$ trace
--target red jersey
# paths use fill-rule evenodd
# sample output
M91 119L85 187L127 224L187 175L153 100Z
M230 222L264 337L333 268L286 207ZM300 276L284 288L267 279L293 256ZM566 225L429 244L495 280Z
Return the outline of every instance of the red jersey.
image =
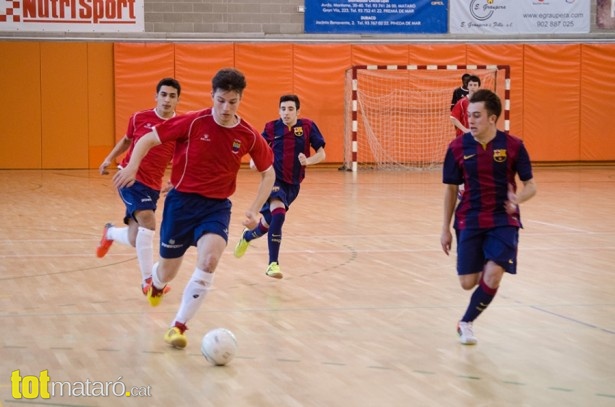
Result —
M160 192L162 185L162 180L165 170L173 155L175 145L174 141L169 143L164 143L151 149L142 160L136 175L136 180L145 185ZM159 116L154 108L135 113L131 116L126 133L126 137L131 141L131 145L121 164L123 168L128 164L135 145L140 138L152 131L155 126L167 120Z
M451 112L451 117L457 118L464 127L468 128L469 125L468 120L468 114L467 112L469 104L469 100L468 97L464 97L458 101L453 108ZM456 135L457 137L461 136L464 132L455 125Z
M174 139L177 143L173 160L171 182L178 191L186 193L195 193L209 198L226 199L234 193L236 188L236 178L244 155L249 154L259 171L266 171L273 163L273 153L264 138L248 123L241 119L234 127L225 127L215 123L211 107L200 111L193 112L170 119L155 127L155 132L163 144Z

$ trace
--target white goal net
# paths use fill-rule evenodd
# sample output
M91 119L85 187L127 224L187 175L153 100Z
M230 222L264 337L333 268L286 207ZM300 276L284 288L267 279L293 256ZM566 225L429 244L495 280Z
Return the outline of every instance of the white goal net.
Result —
M462 74L467 73L481 77L481 88L494 90L501 97L503 108L504 131L509 129L509 110L510 70L507 65L367 65L353 67L346 72L345 95L345 119L344 162L342 169L356 171L360 169L428 169L437 167L442 163L447 145L455 136L455 130L450 120L450 108L453 90L460 86Z

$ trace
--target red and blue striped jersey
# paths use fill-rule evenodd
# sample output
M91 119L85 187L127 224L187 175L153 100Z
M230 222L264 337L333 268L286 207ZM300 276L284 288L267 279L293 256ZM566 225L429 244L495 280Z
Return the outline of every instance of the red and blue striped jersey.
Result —
M289 184L299 185L305 177L305 168L300 163L298 157L299 153L304 153L306 157L310 157L310 146L316 151L320 148L325 146L325 140L316 124L311 119L300 118L294 126L290 127L286 126L281 119L269 122L265 126L262 135L273 150L274 156L274 167L277 179L281 180Z
M498 130L494 139L484 146L475 140L471 133L467 133L460 137L455 138L449 145L445 158L443 168L443 183L455 185L464 184L465 189L461 199L455 210L455 219L454 226L456 230L469 229L481 229L502 226L521 226L519 209L512 215L507 214L505 208L510 184L515 192L516 186L515 178L518 173L520 181L527 181L533 178L530 158L522 140Z

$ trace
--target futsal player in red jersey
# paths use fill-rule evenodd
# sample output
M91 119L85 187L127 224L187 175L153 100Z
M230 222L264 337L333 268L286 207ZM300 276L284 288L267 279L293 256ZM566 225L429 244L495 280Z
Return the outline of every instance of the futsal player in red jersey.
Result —
M126 208L124 222L128 227L116 227L109 223L105 225L100 243L96 251L97 257L101 258L105 256L114 241L135 247L142 278L141 288L144 296L151 285L151 272L154 261L153 248L153 241L156 225L155 211L162 187L162 180L167 166L171 160L175 146L175 142L168 142L151 149L144 158L136 174L136 181L131 186L120 188L118 192ZM163 78L157 83L155 100L157 104L155 108L134 113L130 118L125 136L115 146L99 167L99 172L107 175L107 168L121 154L128 151L119 168L125 167L130 159L135 145L141 137L150 132L153 127L175 116L175 110L180 97L181 89L180 83L172 78Z
M299 118L300 102L298 95L289 94L281 96L279 102L279 119L266 123L262 136L272 148L274 155L274 165L276 180L268 200L260 211L262 215L258 225L252 229L244 229L241 237L234 250L234 255L239 258L245 254L251 240L255 239L267 234L268 238L269 260L266 275L280 280L283 276L279 264L279 255L282 238L282 230L286 214L291 204L298 196L301 183L305 176L305 168L309 165L314 165L325 159L325 140L317 126L312 120L305 118ZM310 148L314 149L316 153L312 156Z
M451 221L455 213L454 226L457 243L457 271L462 289L474 290L466 311L458 324L458 333L462 344L473 345L477 342L473 329L473 322L491 303L500 285L504 273L516 274L519 229L521 225L519 205L533 197L536 191L529 155L522 141L497 129L496 124L502 110L501 102L498 96L490 90L477 90L469 100L468 115L470 132L456 138L449 144L443 166L443 181L446 185L444 199L444 215L441 239L442 250L448 255L452 245ZM465 187L465 192L456 206L458 187L462 183ZM516 181L517 175L523 185L519 192Z
M451 111L455 105L459 100L468 95L467 82L468 79L471 75L468 73L464 73L461 77L461 79L462 83L460 87L454 89L452 96L450 107Z
M451 111L450 118L451 122L455 127L456 133L456 137L458 137L465 133L469 132L468 117L467 111L469 103L469 98L481 87L481 81L479 77L474 75L470 75L467 81L468 94L460 99L454 106Z
M255 198L245 213L244 226L251 228L257 226L258 212L270 194L275 178L273 166L273 153L262 136L248 123L236 114L246 85L245 75L234 69L228 68L218 71L212 80L213 107L175 117L157 126L137 143L128 165L113 176L115 187L122 187L132 184L144 156L152 147L171 141L176 142L171 178L173 189L168 193L164 205L160 241L160 259L153 267L152 284L146 296L152 306L157 306L162 299L166 285L177 275L185 253L190 246L197 246L196 266L184 290L180 307L164 338L167 343L177 348L184 348L187 344L186 332L188 321L193 318L211 287L215 269L227 244L232 205L229 197L235 192L237 175L244 155L249 154L261 176Z

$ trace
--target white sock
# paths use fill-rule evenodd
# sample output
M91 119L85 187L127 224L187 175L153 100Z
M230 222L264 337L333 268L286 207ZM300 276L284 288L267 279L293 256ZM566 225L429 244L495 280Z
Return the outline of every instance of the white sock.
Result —
M152 270L152 282L154 286L158 289L162 289L167 285L163 283L159 280L158 274L158 269L159 263L157 262L153 265Z
M151 277L151 271L153 267L153 245L154 231L140 226L138 228L135 245L143 282L148 278Z
M119 243L126 245L130 245L128 234L128 227L124 227L120 228L112 226L108 229L107 234L107 238Z
M175 321L187 324L188 321L193 318L203 301L212 285L214 274L196 268L193 273L184 290L181 304L172 326L174 326Z

